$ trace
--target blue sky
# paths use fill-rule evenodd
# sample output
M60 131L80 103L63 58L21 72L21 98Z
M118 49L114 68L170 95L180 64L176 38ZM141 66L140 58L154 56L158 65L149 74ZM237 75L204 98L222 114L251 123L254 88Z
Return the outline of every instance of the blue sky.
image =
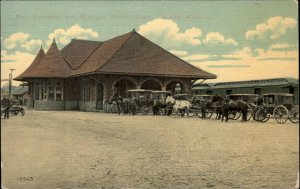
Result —
M232 81L237 80L260 79L274 77L298 77L298 6L294 0L280 1L271 0L267 1L112 1L88 1L84 2L74 1L55 1L39 2L35 1L1 2L1 79L6 78L8 67L16 68L15 74L18 75L28 67L42 43L46 51L53 37L57 40L60 49L64 47L73 37L94 40L106 40L128 32L134 28L142 35L183 59L196 66L218 75L217 81Z

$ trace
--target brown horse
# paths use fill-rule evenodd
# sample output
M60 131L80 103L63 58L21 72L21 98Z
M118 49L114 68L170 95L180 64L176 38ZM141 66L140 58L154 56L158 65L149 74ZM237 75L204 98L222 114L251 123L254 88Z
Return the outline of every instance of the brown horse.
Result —
M215 108L216 108L217 116L218 120L222 115L222 120L223 122L225 116L225 121L228 121L229 112L232 111L237 111L242 113L242 121L247 121L248 106L246 102L241 100L237 100L235 101L231 99L220 97L222 96L216 95L212 98L212 102Z

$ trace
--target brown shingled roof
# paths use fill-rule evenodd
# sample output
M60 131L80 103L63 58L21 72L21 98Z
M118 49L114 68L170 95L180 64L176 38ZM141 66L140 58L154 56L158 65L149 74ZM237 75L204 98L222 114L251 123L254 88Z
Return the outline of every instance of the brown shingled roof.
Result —
M19 78L21 75L18 77L14 79L17 80L22 80L26 78L63 78L69 75L71 70L71 69L65 61L63 57L57 47L55 40L54 39L50 47L45 55L39 59L38 63L35 63L34 67L28 71L27 70L23 73L24 75L23 77ZM37 59L38 55L37 57L34 59Z
M39 63L41 59L45 56L45 53L42 47L41 46L40 50L39 50L37 55L31 64L23 73L18 76L19 77L14 78L14 80L19 80L20 82L23 78L30 77L31 77L32 74L36 68L36 67Z
M89 73L94 72L104 65L107 61L111 59L112 57L127 40L131 34L132 33L129 33L122 35L109 40L103 42L85 62L85 63L81 65L78 69L72 71L72 75L77 75Z
M101 72L118 73L137 74L148 75L176 76L183 77L204 78L208 79L216 78L216 76L193 66L174 55L162 48L135 32L132 32L130 36L117 52L113 56L104 66L100 67L97 71Z
M74 40L60 51L58 49L54 40L45 56L40 51L32 64L26 71L16 78L16 80L24 80L25 78L44 77L65 77L83 75L94 73L115 74L153 75L158 76L196 78L211 79L216 78L216 76L191 65L162 48L148 40L134 31L128 33L103 42L90 41L84 40Z
M83 64L86 59L102 44L102 42L96 41L90 41L84 40L72 39L72 41L60 51L65 60L70 66L72 69L76 69L82 64Z

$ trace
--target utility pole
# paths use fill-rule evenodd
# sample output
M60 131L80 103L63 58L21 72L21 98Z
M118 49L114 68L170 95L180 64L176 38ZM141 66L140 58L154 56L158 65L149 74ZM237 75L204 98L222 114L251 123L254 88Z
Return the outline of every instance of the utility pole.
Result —
M12 72L16 69L11 69L10 67L9 81L9 97L12 98L12 89L11 91L12 87Z

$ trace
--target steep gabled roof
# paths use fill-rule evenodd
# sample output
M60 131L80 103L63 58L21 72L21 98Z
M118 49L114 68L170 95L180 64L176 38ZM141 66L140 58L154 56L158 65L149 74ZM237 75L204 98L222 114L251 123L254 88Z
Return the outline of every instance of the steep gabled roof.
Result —
M72 39L70 43L61 50L61 53L65 60L69 65L72 69L77 69L80 65L84 63L84 62L102 43L103 42L94 41L80 40L76 39Z
M33 75L34 71L42 58L45 56L45 53L42 47L39 50L37 55L31 64L22 74L15 78L15 80L21 80L26 77L31 77Z
M57 47L55 40L54 39L50 47L45 55L39 59L39 60L30 71L22 74L27 75L20 78L18 77L14 79L16 80L21 80L25 78L63 78L69 75L71 70L71 69L65 61L63 57ZM37 59L38 55L36 58Z
M99 72L118 73L150 75L163 76L187 77L198 78L216 78L216 76L193 66L174 55L150 41L145 38L134 31L130 35L130 36L115 54L113 54L112 58L106 62L103 66L98 69Z
M72 71L71 75L77 75L89 73L97 71L100 67L101 67L109 60L113 57L113 56L127 40L130 37L131 33L127 33L127 34L122 35L109 40L103 42L93 53L85 62L85 63L81 65L78 69Z
M27 78L44 77L59 78L97 73L112 74L146 75L173 77L201 78L208 79L216 78L216 76L191 65L150 41L145 38L134 31L122 35L103 42L90 41L84 40L73 40L65 47L60 52L58 49L54 40L45 56L40 51L31 66L22 74L15 80L23 80Z

